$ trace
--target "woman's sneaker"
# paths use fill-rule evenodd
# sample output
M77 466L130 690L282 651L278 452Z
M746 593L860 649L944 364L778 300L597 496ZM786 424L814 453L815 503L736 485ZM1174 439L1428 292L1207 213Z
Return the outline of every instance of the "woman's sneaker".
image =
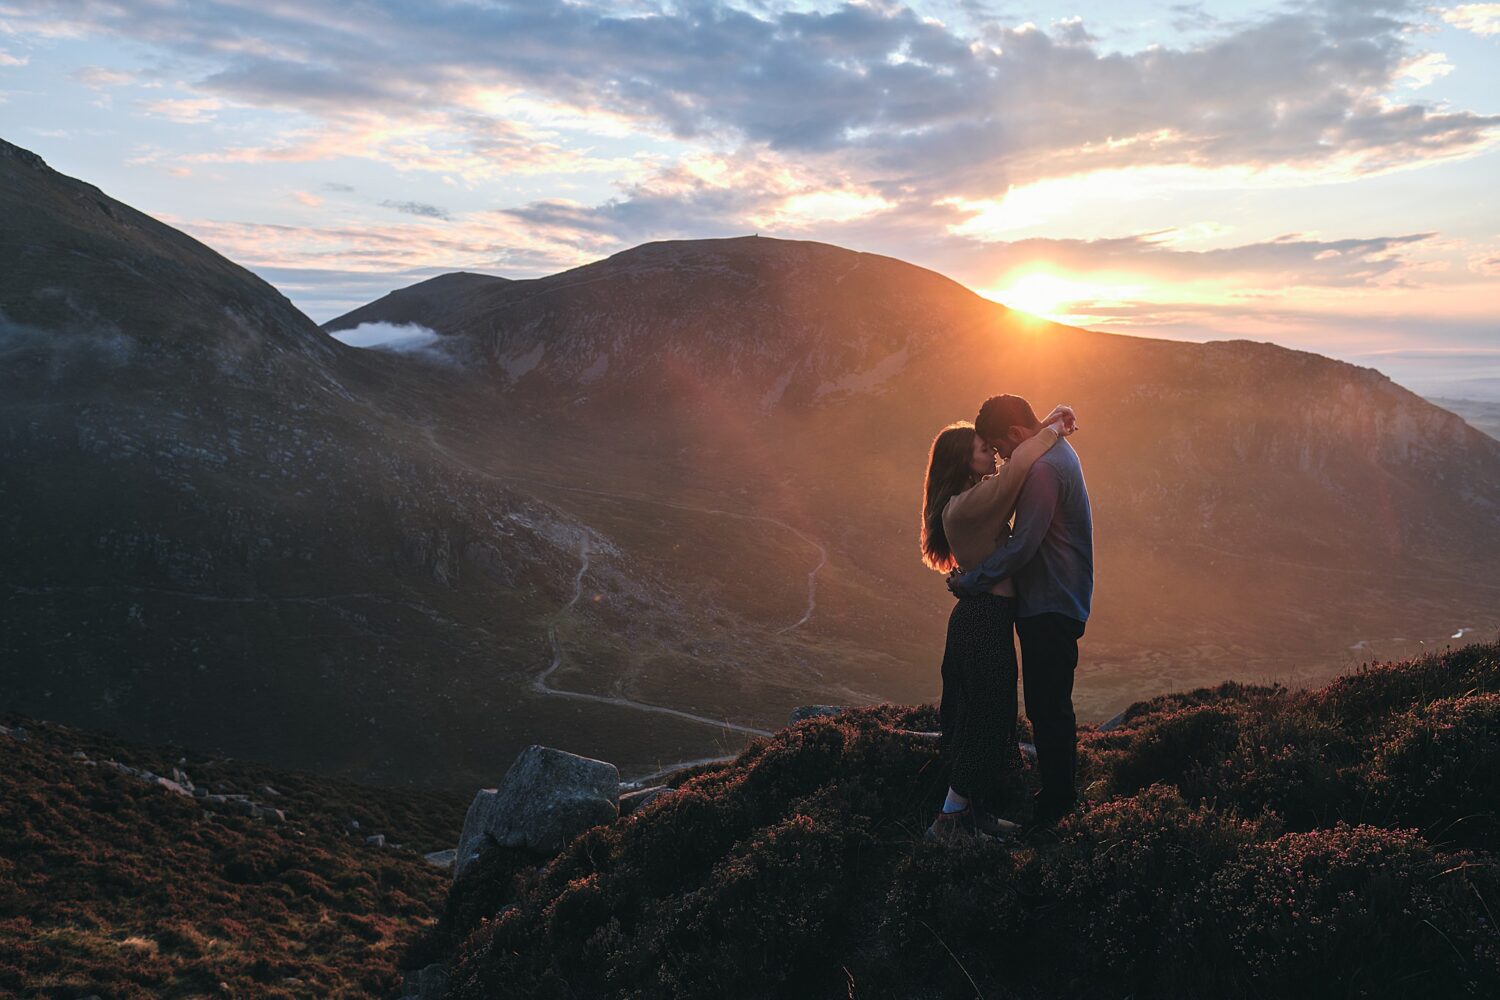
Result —
M941 812L924 834L924 840L931 842L950 843L980 841L994 841L996 837L984 829L984 824L972 804L952 812Z
M1020 824L1003 818L991 812L983 806L976 806L971 803L970 808L975 811L975 821L978 828L983 832L996 839L1009 839L1019 835L1021 828Z

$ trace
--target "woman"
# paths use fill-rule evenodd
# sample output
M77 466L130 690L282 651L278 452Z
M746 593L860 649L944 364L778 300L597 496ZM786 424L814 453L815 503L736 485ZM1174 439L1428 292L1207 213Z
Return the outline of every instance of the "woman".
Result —
M958 599L950 615L942 669L943 690L940 710L943 752L953 760L949 791L940 813L926 834L928 839L945 840L979 834L998 836L1014 832L1015 824L997 818L970 800L994 795L1014 778L1019 766L1016 736L1016 698L1017 664L1013 636L1015 593L1013 581L1005 578L984 595ZM931 447L925 483L920 546L924 563L934 571L968 570L980 563L1007 540L1017 497L1032 465L1075 426L1072 408L1060 405L1048 416L1041 431L1017 447L1009 460L996 472L996 453L967 422L954 423L938 434Z

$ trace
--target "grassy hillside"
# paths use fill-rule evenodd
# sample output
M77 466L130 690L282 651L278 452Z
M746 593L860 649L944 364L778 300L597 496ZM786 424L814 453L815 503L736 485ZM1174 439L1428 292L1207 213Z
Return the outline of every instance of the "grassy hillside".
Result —
M244 997L358 997L392 995L399 989L397 959L441 903L448 876L424 862L420 853L451 847L466 804L461 798L364 787L164 748L143 747L67 727L9 716L0 735L0 995L67 998ZM175 769L215 796L247 795L250 806L182 794L138 772L172 776ZM366 837L377 834L400 847L367 845Z
M1134 996L1316 997L1493 996L1500 992L1500 866L1500 645L1473 645L1439 657L1363 668L1311 692L1233 684L1139 702L1113 731L1082 733L1084 807L1049 835L1020 846L940 847L919 839L947 777L930 744L901 730L931 728L930 710L884 706L806 722L755 742L736 761L684 780L678 794L576 839L549 865L496 854L483 874L459 883L443 925L414 949L408 965L431 959L446 943L459 940L452 997L958 997Z

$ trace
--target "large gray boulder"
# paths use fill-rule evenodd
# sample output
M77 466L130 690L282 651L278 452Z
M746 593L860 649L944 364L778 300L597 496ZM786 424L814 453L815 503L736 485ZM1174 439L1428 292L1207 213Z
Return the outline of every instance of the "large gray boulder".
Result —
M448 968L440 963L433 963L419 970L413 970L405 973L401 1000L440 1000L446 992L450 977Z
M613 764L533 744L519 755L497 788L480 790L468 808L454 863L454 877L459 877L491 846L515 847L548 854L556 853L568 840L595 825L614 821L618 815L619 771Z

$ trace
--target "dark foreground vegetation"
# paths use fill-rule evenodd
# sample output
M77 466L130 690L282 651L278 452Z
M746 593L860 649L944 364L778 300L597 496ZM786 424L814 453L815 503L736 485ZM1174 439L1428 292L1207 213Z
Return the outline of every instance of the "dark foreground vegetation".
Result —
M679 792L576 839L552 862L498 853L456 886L443 919L401 964L418 966L455 948L452 997L634 998L823 997L1443 997L1500 995L1500 867L1500 645L1475 645L1438 657L1365 669L1310 692L1230 684L1136 704L1113 731L1082 733L1084 806L1051 834L1020 846L941 847L920 841L947 775L929 743L901 730L933 728L931 711L882 706L805 722L752 745L734 763L681 780Z
M460 797L365 787L164 748L143 747L81 730L10 716L0 734L0 996L135 998L207 996L257 998L394 996L400 985L397 959L441 905L449 876L424 862L420 853L451 847L466 804ZM149 781L140 771L171 777L175 768L201 789L261 804L259 816L240 800L209 801ZM369 845L365 839L378 833L401 847Z

